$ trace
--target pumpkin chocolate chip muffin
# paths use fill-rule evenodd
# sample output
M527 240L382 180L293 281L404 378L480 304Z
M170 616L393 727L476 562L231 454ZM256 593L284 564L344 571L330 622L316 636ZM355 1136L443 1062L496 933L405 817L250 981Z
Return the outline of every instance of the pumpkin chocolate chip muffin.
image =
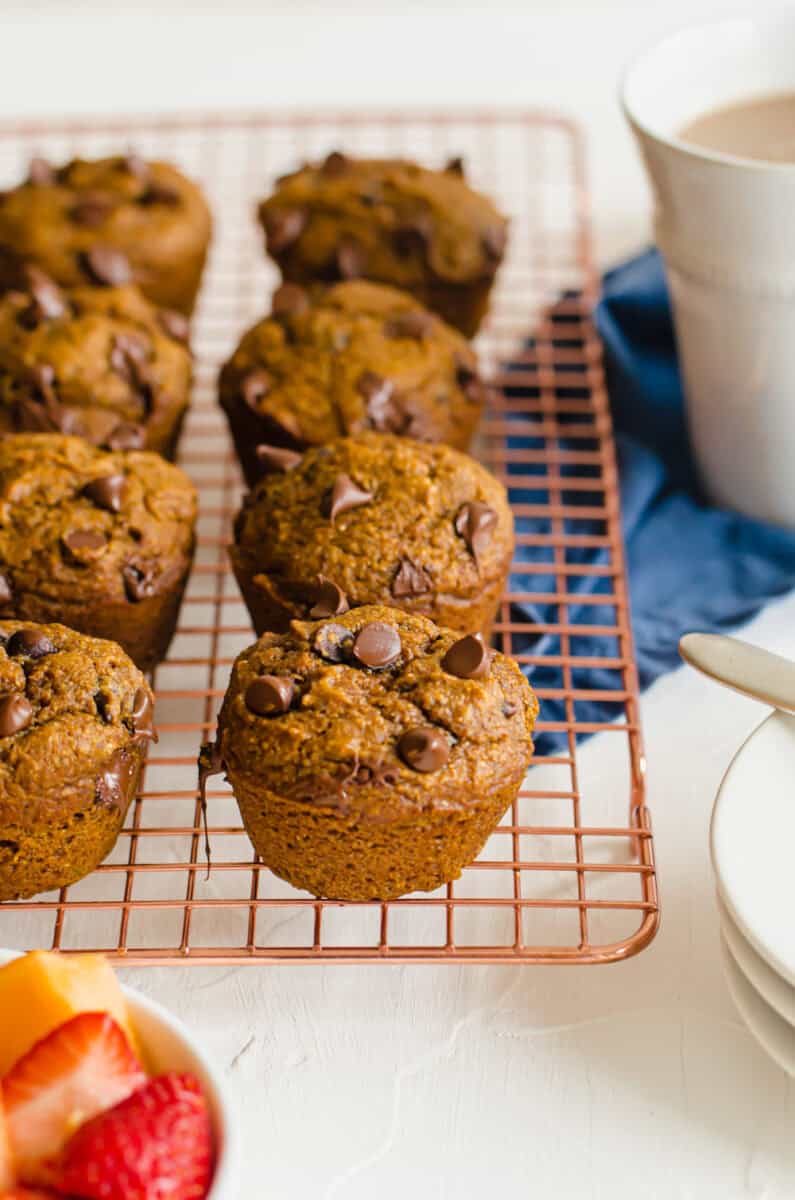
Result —
M152 693L143 676L117 644L88 637L61 626L2 620L0 624L0 901L22 898L71 884L93 870L112 849L137 786L149 739L154 738Z
M275 192L260 204L259 215L265 231L268 254L278 263L285 280L299 284L362 277L403 288L470 337L476 332L487 309L490 290L504 253L507 237L507 221L488 198L468 187L459 158L440 171L428 170L406 160L353 159L335 151L320 164L308 164L279 180Z
M266 473L268 464L255 453L258 442L299 450L343 435L371 429L467 448L479 419L485 388L479 378L476 356L462 335L398 290L363 281L340 282L312 298L299 285L285 284L276 292L272 314L248 331L220 374L220 401L227 414L235 444L249 485Z
M282 461L280 472L266 476L246 498L235 524L235 539L230 551L233 568L257 632L285 630L292 619L327 616L363 604L385 604L430 616L439 623L465 632L489 631L503 591L513 552L513 520L504 488L482 465L459 451L388 434L364 433L311 449L295 462Z
M422 617L372 605L316 622L295 621L285 634L267 634L237 658L219 717L216 745L203 748L200 775L225 769L236 796L247 832L264 863L279 876L317 896L353 901L388 900L409 892L431 890L455 878L477 854L519 790L532 754L532 732L539 704L515 662L486 648L479 636L461 636Z
M183 314L155 309L135 287L81 287L65 292L37 267L27 267L22 273L21 288L0 297L0 430L57 431L81 436L94 443L116 449L147 448L173 458L189 398L192 371L187 321Z
M116 639L140 668L149 669L165 656L174 630L193 554L196 496L192 483L181 470L151 452L104 452L77 438L54 434L22 434L0 437L0 617L46 622L57 621L87 634Z
M16 288L21 265L29 261L41 267L61 285L72 287L92 283L118 286L135 280L152 303L189 314L195 303L211 233L211 215L200 188L167 162L147 162L135 154L92 161L76 159L57 168L38 157L31 162L27 179L17 187L0 195L0 287Z

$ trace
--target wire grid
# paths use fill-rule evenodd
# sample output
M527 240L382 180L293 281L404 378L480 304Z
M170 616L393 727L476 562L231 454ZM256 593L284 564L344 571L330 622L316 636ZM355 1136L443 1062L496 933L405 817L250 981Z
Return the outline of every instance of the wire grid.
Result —
M204 184L216 215L215 238L195 323L196 387L179 460L200 488L199 550L169 658L154 673L160 743L150 753L143 786L111 857L87 879L59 892L0 906L0 946L103 951L130 964L315 961L585 963L623 959L646 947L656 932L658 916L650 819L644 803L644 768L619 519L616 467L598 340L590 316L595 293L580 137L571 123L547 113L471 114L282 114L37 122L0 126L0 184L17 180L33 151L58 161L134 148L145 155L170 158ZM512 219L510 253L501 270L490 319L476 345L498 384L525 389L499 391L483 423L478 452L512 490L531 488L535 503L516 503L517 517L533 517L533 532L518 537L530 562L517 563L497 621L496 642L509 655L527 632L538 637L539 653L515 653L521 664L555 673L558 686L539 690L542 732L562 734L561 749L535 760L524 789L476 861L450 886L380 905L320 902L280 881L256 861L227 784L208 790L212 872L206 873L195 767L199 743L210 738L233 658L254 636L225 556L229 526L242 494L241 479L215 398L215 373L245 328L264 313L276 276L264 256L252 209L279 173L335 147L355 153L404 154L433 165L463 154L472 183L493 195ZM579 707L591 700L609 701L615 718L601 722L583 720ZM582 671L601 667L616 685L594 691L577 682ZM537 626L512 618L511 601L543 606ZM594 603L614 615L606 624L583 624L581 613ZM574 592L596 575L608 591L591 598ZM564 721L544 721L545 702L563 702ZM598 758L578 735L602 732ZM611 653L596 658L589 638L596 634ZM599 549L600 561L583 564L581 550ZM524 434L534 449L517 448Z

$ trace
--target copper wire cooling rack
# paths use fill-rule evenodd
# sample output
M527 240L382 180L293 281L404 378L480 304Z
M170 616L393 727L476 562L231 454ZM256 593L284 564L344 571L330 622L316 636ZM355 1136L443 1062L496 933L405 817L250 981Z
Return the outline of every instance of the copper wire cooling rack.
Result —
M644 800L644 766L620 530L615 458L598 341L590 317L596 286L591 256L581 141L571 123L545 114L332 114L44 121L0 127L0 187L20 177L33 151L55 160L136 149L146 155L171 159L204 183L216 215L216 235L195 323L196 390L179 460L201 489L198 555L170 655L154 674L160 742L150 753L144 784L111 857L77 886L22 902L0 905L0 946L50 946L65 951L98 949L130 964L275 962L279 961L595 963L627 958L651 942L658 920L651 828ZM531 518L530 531L519 533L521 556L496 624L497 644L542 677L540 733L559 735L550 752L539 754L521 794L479 857L452 886L383 904L335 905L296 891L257 864L228 787L218 783L208 794L213 867L207 876L194 766L199 743L211 736L232 661L253 635L225 557L229 526L241 493L241 480L214 397L215 371L245 327L264 312L276 276L266 262L252 216L254 200L298 161L338 147L353 153L404 154L433 165L463 154L471 181L494 196L512 219L510 251L478 349L501 387L484 421L479 454L513 490L517 519ZM592 701L609 705L609 718L590 720ZM544 719L545 705L560 719Z

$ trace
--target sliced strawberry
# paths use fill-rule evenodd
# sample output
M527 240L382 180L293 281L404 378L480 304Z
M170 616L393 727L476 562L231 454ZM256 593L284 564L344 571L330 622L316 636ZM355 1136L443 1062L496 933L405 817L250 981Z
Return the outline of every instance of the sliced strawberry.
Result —
M15 1181L15 1172L2 1095L2 1090L0 1090L0 1200L5 1196L6 1192L10 1190Z
M28 1188L20 1184L19 1186L0 1192L0 1200L58 1200L57 1194L53 1191L35 1188Z
M106 1013L81 1013L55 1030L39 1042L12 1068L3 1081L2 1088L9 1133L18 1177L25 1183L47 1184L52 1181L52 1161L81 1124L125 1098L146 1082L146 1075L120 1026Z
M192 1075L171 1073L153 1079L128 1098L81 1127L68 1144L62 1158L61 1171L54 1184L60 1192L90 1200L205 1200L213 1175L213 1140L210 1113L198 1081Z

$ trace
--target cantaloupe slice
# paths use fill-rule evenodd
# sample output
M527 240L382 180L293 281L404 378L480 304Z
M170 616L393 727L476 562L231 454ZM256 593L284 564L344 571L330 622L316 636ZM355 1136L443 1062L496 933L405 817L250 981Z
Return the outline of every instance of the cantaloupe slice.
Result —
M35 951L10 962L0 968L0 1078L37 1042L59 1026L81 1012L105 1012L111 1015L127 1034L136 1053L138 1048L130 1022L125 999L111 966L102 955L65 955L44 951Z

